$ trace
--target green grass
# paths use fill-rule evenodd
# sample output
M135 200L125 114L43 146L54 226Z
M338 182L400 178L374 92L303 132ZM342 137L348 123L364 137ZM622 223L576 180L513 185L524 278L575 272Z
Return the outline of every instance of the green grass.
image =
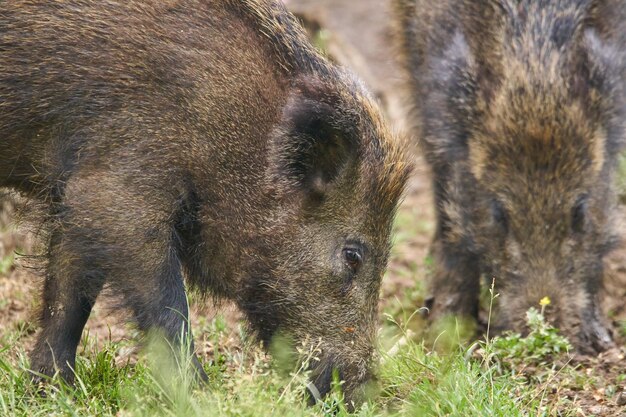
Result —
M411 416L519 416L536 413L539 402L534 400L531 390L512 380L496 374L495 368L483 367L480 361L466 358L466 351L462 350L446 355L430 352L422 345L411 343L382 367L383 379L387 385L385 392L392 397L392 402L401 405L394 415Z
M430 349L422 342L413 341L406 329L390 319L383 325L388 329L395 329L395 345L381 354L381 365L379 371L380 393L351 415L341 403L341 394L339 388L322 404L306 407L305 390L306 373L296 367L287 372L257 346L223 351L218 360L202 359L211 381L204 387L195 387L188 372L188 362L174 362L167 347L157 342L149 343L134 364L118 359L128 343L105 343L102 347L86 337L81 347L76 366L77 381L74 386L68 386L55 379L45 386L44 396L31 384L26 356L21 347L22 341L30 335L16 330L0 337L4 349L0 353L0 415L5 416L290 416L498 416L555 415L557 406L561 415L569 415L568 407L546 400L543 383L528 384L516 375L515 366L503 367L502 363L510 360L510 352L534 347L541 336L541 349L533 351L532 360L539 364L546 358L545 349L551 355L566 355L563 349L555 351L553 347L565 342L543 322L541 335L532 333L528 338L493 339L488 343L478 343L469 348L458 345L449 352L443 353ZM226 324L218 319L202 327L219 333L226 331ZM458 332L454 327L443 331Z

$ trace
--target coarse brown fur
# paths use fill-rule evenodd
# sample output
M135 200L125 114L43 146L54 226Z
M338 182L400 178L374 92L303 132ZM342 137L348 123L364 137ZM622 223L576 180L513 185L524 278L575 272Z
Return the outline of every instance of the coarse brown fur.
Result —
M329 390L333 367L343 376L348 400L370 375L378 293L388 254L391 223L410 168L367 91L351 74L326 62L307 41L301 28L280 2L266 0L52 1L19 0L1 7L0 22L0 186L13 187L48 207L49 248L41 332L31 356L31 368L48 375L58 370L69 380L81 331L98 294L105 285L124 300L142 330L158 329L172 341L179 341L189 313L183 280L200 291L235 300L246 314L254 331L266 344L279 332L321 347L321 361L314 364L313 379L322 395Z
M546 311L549 319L562 329L581 351L598 351L612 344L598 304L598 291L602 284L604 256L616 241L612 221L615 199L611 184L618 151L624 144L624 46L626 38L626 3L622 0L491 0L487 1L449 0L430 2L423 0L395 0L398 43L410 90L414 127L433 172L438 223L432 249L437 264L429 302L433 318L449 312L477 318L480 276L494 277L499 294L504 326L524 331L525 311L546 296L552 300Z

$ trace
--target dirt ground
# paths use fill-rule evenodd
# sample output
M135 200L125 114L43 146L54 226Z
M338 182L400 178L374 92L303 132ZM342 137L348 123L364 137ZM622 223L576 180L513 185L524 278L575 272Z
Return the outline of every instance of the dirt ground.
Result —
M287 5L313 28L322 27L324 45L335 60L354 69L370 87L382 103L394 128L404 134L408 134L403 113L399 70L394 62L390 39L390 21L388 0L286 0ZM398 229L396 238L397 242L383 286L381 309L397 302L405 308L417 309L420 305L406 306L407 294L424 287L424 279L428 274L427 256L434 216L431 200L428 170L416 151L416 169L400 212L400 226L406 225L409 230ZM36 327L34 316L41 279L37 271L28 268L28 258L21 258L13 265L6 268L0 263L0 334L19 328L32 336L25 338L31 341ZM622 246L607 259L606 308L615 323L626 318L626 244ZM10 196L0 199L0 262L15 252L31 254L40 251L31 233L10 226L13 209ZM99 300L87 325L89 334L101 340L133 338L134 331L126 325L122 314L108 311L105 302ZM623 349L617 349L597 358L580 358L580 365L609 385L613 384L622 390L625 382L617 381L617 376L625 371ZM609 416L620 415L624 410L606 401L602 388L573 387L571 392L558 392L553 395L572 396L586 414ZM211 320L218 313L215 308L194 302L192 315L194 322ZM210 336L198 334L197 346L203 356L211 356L213 348ZM231 324L237 323L240 316L232 306L225 305L220 310ZM234 334L229 341L234 347L240 343ZM626 236L622 221L622 235ZM408 297L416 303L421 300ZM622 215L626 214L622 206Z

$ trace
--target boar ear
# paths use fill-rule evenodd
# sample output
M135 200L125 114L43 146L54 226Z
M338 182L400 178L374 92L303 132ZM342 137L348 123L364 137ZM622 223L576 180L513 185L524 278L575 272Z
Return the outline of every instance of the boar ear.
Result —
M431 59L428 75L423 77L424 89L426 93L423 109L430 114L437 114L436 120L446 120L446 123L438 123L426 126L437 139L440 149L450 154L452 159L457 159L467 153L467 136L468 126L475 118L477 94L477 79L474 66L474 59L464 35L457 30L442 55ZM489 90L490 86L485 82L486 86L482 90Z
M285 191L302 191L314 198L321 198L327 193L355 154L356 142L351 128L346 128L346 122L339 109L338 100L334 102L333 98L322 94L320 86L308 84L300 87L292 95L283 109L282 119L279 128L273 133L270 155L270 178L274 185Z
M583 43L584 47L582 52L576 55L578 67L578 73L582 73L586 80L592 88L598 89L604 95L612 96L619 93L624 93L619 88L624 82L626 73L625 70L626 57L620 46L616 45L612 42L601 39L597 31L592 28L588 28L583 35Z
M583 53L578 54L576 62L578 66L570 89L576 94L588 96L599 113L604 117L607 130L607 152L612 154L620 151L626 144L622 134L623 128L622 120L626 117L626 54L616 42L600 38L598 32L592 28L588 28L584 34L584 48Z

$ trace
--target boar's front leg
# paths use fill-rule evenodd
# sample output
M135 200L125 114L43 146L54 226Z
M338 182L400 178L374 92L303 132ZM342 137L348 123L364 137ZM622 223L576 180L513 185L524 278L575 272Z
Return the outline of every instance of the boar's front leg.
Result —
M181 269L181 263L177 253L173 248L169 248L165 257L161 261L161 269L156 274L149 272L149 268L145 269L139 268L135 271L137 279L128 281L123 284L123 292L128 295L127 304L130 305L141 330L145 332L157 331L173 348L173 355L181 353L186 349L191 356L194 374L199 380L206 381L208 377L194 352L194 345L189 322L189 309ZM146 278L143 281L140 277Z
M50 375L56 367L64 377L71 380L75 354L82 330L98 292L106 281L113 294L121 299L134 315L141 330L159 332L174 348L176 354L181 346L189 347L191 355L194 349L188 322L188 307L179 257L179 241L175 229L182 190L176 187L175 180L161 181L155 176L146 179L146 183L127 178L121 172L76 172L65 184L62 201L54 207L58 227L51 241L50 262L46 284L43 329L31 356L33 369ZM206 380L206 375L196 357L192 355L197 377Z
M609 327L604 321L604 315L599 305L598 296L593 296L590 305L582 312L582 320L580 324L580 330L574 338L573 342L581 353L593 355L615 347L612 334Z
M452 221L448 213L450 208L458 212L463 210L459 207L455 208L454 193L447 190L449 186L446 173L435 171L434 192L437 220L436 231L430 251L434 261L434 274L430 287L431 295L426 301L430 319L434 320L447 315L464 316L473 319L478 319L478 311L480 280L480 270L478 256L470 251L467 242L458 239L462 234L458 229L461 225Z
M40 321L42 327L30 356L31 369L36 372L35 379L39 380L42 375L51 376L58 370L60 376L69 382L73 381L76 350L84 327L96 298L103 286L104 278L101 272L94 268L86 267L89 260L83 257L86 248L77 246L78 241L73 238L77 231L68 223L59 225L52 231L49 243L49 262L43 292L43 303Z
M123 201L117 201L109 210L108 216L115 215L106 223L117 248L108 262L111 266L111 274L109 280L112 290L124 297L126 307L130 308L140 329L145 333L152 333L163 338L173 349L172 355L184 353L191 355L193 371L198 379L205 381L208 377L194 352L194 345L189 322L189 310L182 271L181 252L184 252L183 243L177 230L177 225L180 221L183 186L177 187L174 179L166 186L148 185L139 187L142 191L118 190L117 194L123 196Z

